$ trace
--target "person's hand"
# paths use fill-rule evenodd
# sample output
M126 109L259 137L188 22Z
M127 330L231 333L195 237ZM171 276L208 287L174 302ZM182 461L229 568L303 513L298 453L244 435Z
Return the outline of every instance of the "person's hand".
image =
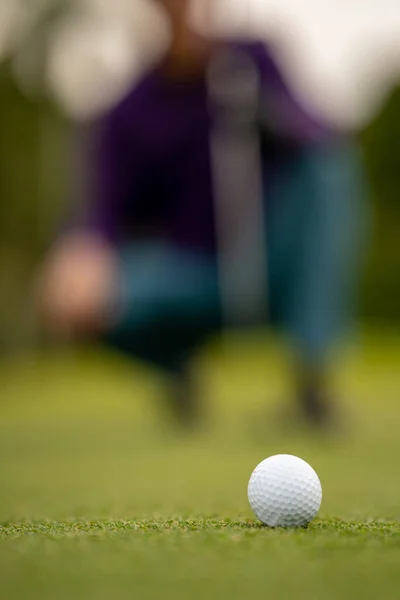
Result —
M85 233L75 233L67 236L59 241L42 266L38 283L38 297L39 307L47 326L59 333L69 334L74 333L83 334L101 329L106 318L107 309L110 303L113 288L117 274L117 264L114 250L102 240L92 235Z

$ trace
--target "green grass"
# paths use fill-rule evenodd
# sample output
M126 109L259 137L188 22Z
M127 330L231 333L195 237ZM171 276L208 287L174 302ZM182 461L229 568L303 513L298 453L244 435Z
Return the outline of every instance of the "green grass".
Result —
M394 338L369 338L362 351L343 360L334 386L345 393L350 424L345 436L324 438L305 430L281 430L274 417L275 406L290 393L283 360L257 342L242 341L225 360L215 349L198 361L206 400L212 409L211 429L186 437L159 425L158 396L167 382L108 357L85 353L75 356L59 353L0 367L1 393L0 416L0 564L1 598L58 599L181 599L292 598L308 600L399 598L400 583L400 525L399 426L400 342ZM278 452L294 453L308 460L320 475L325 496L319 518L306 529L292 531L267 529L256 522L247 504L246 489L249 475L259 460Z

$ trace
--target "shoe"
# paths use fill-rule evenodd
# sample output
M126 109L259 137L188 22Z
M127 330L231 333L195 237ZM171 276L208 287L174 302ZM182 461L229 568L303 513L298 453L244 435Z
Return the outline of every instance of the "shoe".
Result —
M337 419L336 408L331 401L314 392L308 392L301 397L299 401L300 417L312 426L319 428L330 428Z
M193 430L198 428L200 424L202 412L199 399L199 394L193 381L186 373L177 376L166 396L166 410L175 425L184 430Z

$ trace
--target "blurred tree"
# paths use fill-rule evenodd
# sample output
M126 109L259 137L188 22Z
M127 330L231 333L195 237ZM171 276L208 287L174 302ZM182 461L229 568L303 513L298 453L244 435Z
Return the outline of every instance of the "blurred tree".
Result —
M364 150L365 162L371 188L373 205L373 228L371 246L363 291L363 314L367 319L391 320L400 321L400 87L397 87L392 93L380 112L361 136Z
M0 348L9 350L11 346L23 347L32 335L32 304L30 300L32 284L32 273L40 255L54 230L62 208L66 177L66 157L62 155L66 147L63 142L68 125L58 112L46 100L29 98L21 92L10 73L10 65L6 62L0 70L0 290Z

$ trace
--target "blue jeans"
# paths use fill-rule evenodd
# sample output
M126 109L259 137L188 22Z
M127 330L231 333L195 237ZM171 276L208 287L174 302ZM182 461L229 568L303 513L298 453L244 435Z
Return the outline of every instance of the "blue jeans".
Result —
M269 291L269 314L271 323L284 331L301 360L314 365L325 360L331 348L348 325L359 267L365 229L365 199L362 174L354 148L339 146L325 149L304 151L277 173L266 189L266 227ZM121 250L121 288L118 293L122 308L120 320L106 335L107 343L133 356L149 361L167 369L178 369L194 349L220 328L222 321L216 260L208 255L186 250L158 240L130 244Z

